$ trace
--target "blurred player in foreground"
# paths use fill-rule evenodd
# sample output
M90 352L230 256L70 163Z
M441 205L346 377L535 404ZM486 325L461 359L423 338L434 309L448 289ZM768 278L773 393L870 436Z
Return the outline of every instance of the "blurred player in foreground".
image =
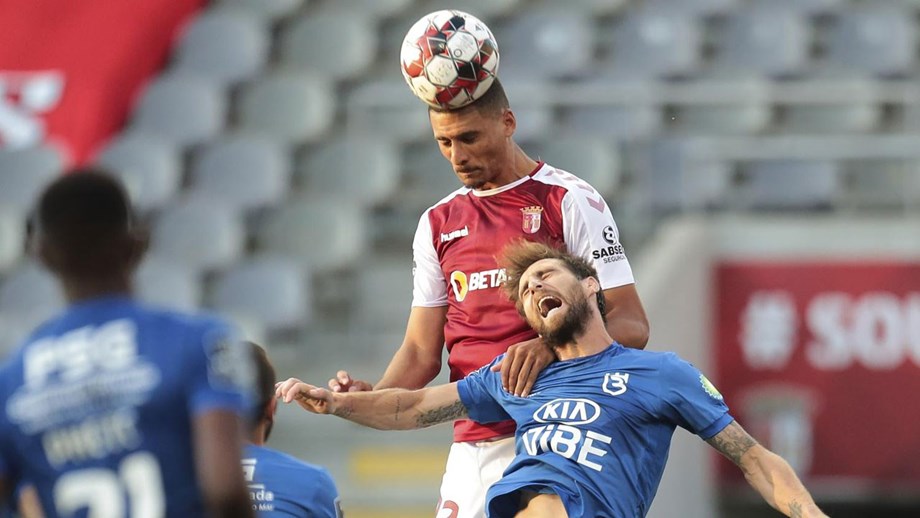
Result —
M20 480L35 485L45 516L134 517L253 517L239 465L243 444L243 418L250 396L252 374L250 357L225 324L217 320L146 307L130 298L132 277L146 247L146 236L134 225L128 198L120 185L109 176L90 170L74 170L56 180L42 193L32 220L31 248L60 282L70 307L38 328L0 371L0 398L5 404L0 412L0 489L5 499Z
M325 469L308 464L281 452L264 446L272 430L277 404L275 393L275 371L264 350L256 344L249 343L255 359L258 400L252 420L250 438L251 444L246 447L242 461L243 471L248 484L253 507L260 517L341 518L342 514L339 503L338 493L332 478Z
M513 394L527 395L538 373L556 359L551 349L529 328L500 289L507 273L495 261L504 245L519 238L551 243L592 261L598 271L607 309L608 331L618 342L634 347L644 347L649 335L648 323L612 214L600 194L584 181L571 174L530 158L513 140L517 122L501 84L497 78L483 96L464 108L448 111L428 109L435 140L463 186L427 210L420 219L413 244L414 277L413 300L404 341L376 386L351 378L347 371L341 371L327 385L336 392L394 388L417 389L429 384L441 370L442 347L449 351L450 380L458 381L503 353L507 355L500 366L502 385ZM499 478L514 456L514 421L503 421L484 425L468 420L457 421L441 489L441 507L455 512L454 518L481 518L486 489Z
M518 397L502 389L500 376L487 366L454 383L412 391L396 389L366 393L339 394L291 379L279 385L278 394L286 402L294 401L311 412L330 413L370 427L385 429L413 429L467 416L483 423L513 418L517 424L517 455L501 479L488 490L486 510L489 517L609 517L644 516L648 511L664 469L673 432L678 425L698 435L740 467L750 483L770 505L789 516L824 516L786 461L758 444L730 415L721 395L697 369L674 354L624 348L612 340L604 323L604 299L595 269L585 260L539 243L521 243L508 248L504 262L509 277L505 289L521 314L560 358L540 374L529 397Z

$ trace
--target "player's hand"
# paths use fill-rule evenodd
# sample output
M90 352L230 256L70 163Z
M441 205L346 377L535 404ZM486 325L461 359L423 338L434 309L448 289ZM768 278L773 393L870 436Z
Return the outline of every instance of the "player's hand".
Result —
M369 383L365 381L353 379L344 369L337 372L336 377L328 380L328 388L334 392L356 392L369 391L373 390L373 386Z
M329 390L313 386L303 382L296 378L289 378L287 381L276 383L276 396L285 403L295 402L304 409L310 412L320 414L330 414L335 412L335 396Z
M551 349L543 343L539 337L531 340L518 343L509 347L503 360L492 367L492 371L501 370L502 385L506 391L520 397L528 396L540 372L556 359L555 355Z

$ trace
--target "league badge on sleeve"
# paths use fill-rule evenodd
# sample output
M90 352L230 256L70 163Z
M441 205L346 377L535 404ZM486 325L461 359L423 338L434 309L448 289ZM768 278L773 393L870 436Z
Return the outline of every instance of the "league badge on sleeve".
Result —
M523 218L522 223L523 232L530 234L534 234L541 228L541 219L543 208L544 207L538 206L523 207L521 210Z
M714 399L721 401L723 400L723 396L721 394L711 382L702 374L700 374L699 378L702 387L707 394Z

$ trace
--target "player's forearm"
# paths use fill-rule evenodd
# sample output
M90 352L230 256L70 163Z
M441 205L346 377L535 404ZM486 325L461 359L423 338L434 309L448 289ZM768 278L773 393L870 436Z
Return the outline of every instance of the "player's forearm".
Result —
M423 388L434 379L441 370L441 356L434 357L430 354L424 354L424 351L417 347L404 345L397 351L386 370L383 376L374 387L375 390L396 388L412 390Z
M747 452L742 459L740 466L751 486L755 488L771 506L788 516L796 518L813 517L822 517L826 516L818 507L789 464L779 456L758 445Z
M383 430L399 430L412 429L421 427L417 422L415 409L421 398L418 392L399 388L389 388L370 392L338 393L334 394L335 407L332 413L337 416L367 427Z
M624 346L640 349L644 349L649 339L649 325L645 315L636 315L631 312L624 311L614 308L606 313L606 327L608 332L613 339Z

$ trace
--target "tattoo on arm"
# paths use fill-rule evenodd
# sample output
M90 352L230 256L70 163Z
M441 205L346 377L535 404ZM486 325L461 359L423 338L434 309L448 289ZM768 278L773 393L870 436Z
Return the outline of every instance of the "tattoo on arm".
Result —
M803 513L802 506L799 502L793 501L789 503L790 517L793 518L801 518L804 516Z
M461 400L458 399L452 403L435 409L420 413L417 418L416 424L420 427L425 427L451 420L455 420L467 415L467 411Z
M723 430L706 441L727 457L733 461L736 465L740 464L742 456L752 447L758 443L736 422L733 422Z
M398 422L401 408L401 400L399 394L397 394L396 397L395 407L394 420L396 422Z

